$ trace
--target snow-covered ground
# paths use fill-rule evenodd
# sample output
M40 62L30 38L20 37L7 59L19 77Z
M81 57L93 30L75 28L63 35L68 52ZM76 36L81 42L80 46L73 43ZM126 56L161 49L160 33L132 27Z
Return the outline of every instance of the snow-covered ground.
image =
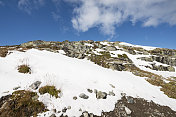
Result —
M123 42L118 43L121 45L122 45L134 47L140 47L146 50L152 50L157 48L158 47L145 46L138 45L134 45L129 43Z
M26 52L22 52L14 51L9 55L4 58L0 58L0 97L9 94L13 92L13 88L19 86L23 89L32 90L28 87L34 82L37 81L41 81L42 83L40 87L47 85L53 85L62 90L61 98L50 97L49 94L40 95L38 92L39 98L43 103L47 106L49 110L56 109L61 111L65 107L71 106L71 109L64 113L69 116L80 116L83 111L87 111L96 115L101 115L101 111L110 111L114 109L115 104L117 100L121 98L121 93L125 93L130 96L144 98L149 101L152 100L157 103L162 105L166 105L170 107L174 110L176 110L176 99L170 98L160 91L160 87L154 86L147 82L144 78L136 76L129 72L121 71L115 71L101 67L85 59L81 59L71 58L66 56L61 53L54 53L46 51L42 51L34 49L31 49ZM117 95L113 96L108 95L107 99L97 99L94 93L89 93L87 90L88 88L93 90L95 89L106 92L112 91ZM24 64L24 63L29 65L32 70L32 74L23 74L18 72L17 69L18 65ZM137 62L137 56L126 53L133 61L136 65L145 64L143 61ZM90 97L86 99L79 98L80 93L84 93ZM123 54L122 50L117 52L113 52L116 54ZM73 100L74 95L78 97L78 100ZM44 113L50 115L51 115L52 111ZM110 84L114 85L115 87L114 89ZM43 113L41 116L45 115ZM82 111L78 110L82 109Z

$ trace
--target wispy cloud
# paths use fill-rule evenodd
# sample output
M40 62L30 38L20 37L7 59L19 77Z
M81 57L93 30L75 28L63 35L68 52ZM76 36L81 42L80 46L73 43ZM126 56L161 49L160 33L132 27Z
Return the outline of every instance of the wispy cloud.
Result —
M53 3L57 5L59 5L61 1L62 0L52 0Z
M114 35L116 27L117 27L126 21L131 21L135 26L135 23L139 21L142 22L144 27L153 26L157 26L162 23L167 23L171 25L176 25L176 0L74 0L74 2L79 4L78 7L74 8L74 17L73 15L72 22L73 26L76 30L84 32L89 30L90 28L97 27L99 28L102 33L109 35ZM65 0L71 2L73 1L71 0Z
M51 12L51 14L54 20L57 21L59 20L60 16L59 14L55 12Z
M22 10L23 10L29 14L31 14L32 10L37 9L45 4L44 3L45 0L19 0L18 3L18 8Z
M4 6L4 4L1 0L0 2L0 6Z

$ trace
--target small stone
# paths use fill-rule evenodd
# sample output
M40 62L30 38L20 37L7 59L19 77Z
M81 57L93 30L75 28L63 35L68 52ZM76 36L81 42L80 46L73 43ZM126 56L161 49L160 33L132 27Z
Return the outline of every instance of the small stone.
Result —
M79 110L80 111L82 111L81 107Z
M9 91L4 91L6 92L2 92L5 93L9 93Z
M39 97L40 96L36 95L32 97L32 100L37 101Z
M131 103L135 103L134 102L133 98L128 96L127 98L127 102L133 104Z
M96 94L96 98L99 99L106 99L107 97L107 93L105 92L98 91Z
M68 106L67 108L68 110L71 109L71 106Z
M67 109L65 106L63 110L62 108L62 112L64 113L68 110Z
M96 94L98 92L97 89L94 89L94 93Z
M88 89L86 90L90 93L94 92L92 91L94 90Z
M125 106L125 110L128 116L129 115L131 114L131 110Z
M113 91L109 91L109 95L111 96L115 96L115 93Z
M83 112L83 117L89 117L89 113L86 111Z
M28 87L32 88L34 90L38 89L38 88L42 82L41 81L37 81L35 82Z
M58 111L55 109L51 110L55 113Z
M113 88L115 88L115 86L111 84L108 84Z
M75 96L72 98L75 100L77 100L77 97Z
M16 87L14 87L13 90L16 90L22 87L18 86Z
M80 98L87 99L90 97L86 95L87 94L81 93L79 96Z
M59 113L61 113L61 111L56 112Z
M53 114L49 117L57 117L55 116L57 115Z
M126 93L121 93L122 98L123 97L126 96Z
M89 117L94 117L93 113L91 113L90 112Z

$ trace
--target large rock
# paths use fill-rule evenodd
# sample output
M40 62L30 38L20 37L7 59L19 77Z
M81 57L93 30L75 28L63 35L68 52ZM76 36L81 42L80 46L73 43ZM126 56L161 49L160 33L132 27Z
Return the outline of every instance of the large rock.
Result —
M123 64L119 64L113 63L114 64L109 64L110 67L109 68L113 70L122 71L126 68L125 67Z
M152 59L158 62L162 63L173 66L176 66L176 58L174 58L167 56L152 56Z
M158 71L164 71L175 72L175 68L171 66L167 66L159 65L152 64L152 68L151 69Z
M153 58L149 57L139 57L141 58L137 58L139 59L150 62L153 62L154 61Z
M116 51L118 49L116 47L112 46L106 46L106 50L109 51Z
M161 55L172 56L176 56L176 50L172 49L162 48L157 48L155 49L150 51L151 54L156 55Z
M167 67L168 71L173 72L175 72L175 68L173 66L169 66Z

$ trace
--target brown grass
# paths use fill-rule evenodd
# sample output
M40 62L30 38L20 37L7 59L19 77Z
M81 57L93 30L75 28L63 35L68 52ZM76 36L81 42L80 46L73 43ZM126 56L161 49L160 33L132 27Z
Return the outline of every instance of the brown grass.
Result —
M31 67L30 69L29 65L24 64L19 66L18 67L18 72L26 74L29 73L30 75L31 71Z
M137 67L133 65L129 66L131 65L126 65L125 68L126 66L126 71L129 71L133 73L134 75L142 77L147 77L146 81L147 80L150 84L157 86L161 86L161 89L160 90L164 92L167 96L171 98L175 98L176 100L176 81L174 80L170 80L170 82L168 83L164 82L163 77L159 75L146 71L142 70Z
M6 57L6 56L8 53L8 49L4 48L0 48L0 57Z
M5 108L1 108L0 113L0 117L24 117L37 116L37 114L42 112L46 111L45 107L43 103L38 101L38 97L37 93L23 90L21 90L13 92L11 97L10 100L9 100L5 103L4 103L3 107Z
M49 93L51 95L56 97L57 99L59 97L58 94L61 93L61 90L57 90L55 86L47 86L49 85L42 87L39 89L39 93L42 94Z

